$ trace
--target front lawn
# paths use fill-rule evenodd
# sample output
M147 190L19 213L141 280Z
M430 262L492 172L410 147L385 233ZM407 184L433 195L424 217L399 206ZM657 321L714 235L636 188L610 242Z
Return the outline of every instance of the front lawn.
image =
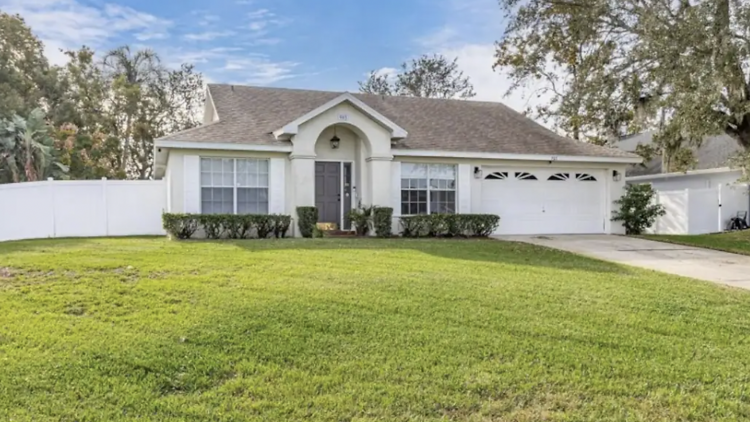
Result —
M717 234L695 235L644 235L643 237L647 239L671 243L717 250L746 255L750 255L750 231L737 231Z
M545 420L632 421L737 420L750 418L750 293L696 281L607 263L528 245L490 241L386 240L302 240L215 242L180 242L132 239L32 241L0 244L0 421L113 421L136 420L214 421L378 421L532 421Z

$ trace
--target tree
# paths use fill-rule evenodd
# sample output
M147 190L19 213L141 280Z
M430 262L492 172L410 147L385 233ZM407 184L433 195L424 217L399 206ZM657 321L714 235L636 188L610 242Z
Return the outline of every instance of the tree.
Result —
M370 73L367 80L358 82L361 92L382 95L395 95L446 99L455 98L466 99L474 97L476 94L468 77L459 69L456 57L452 62L442 55L425 55L402 64L400 72L393 76L374 71Z
M7 174L0 176L4 180L12 182L43 180L47 177L59 177L67 173L67 167L60 163L55 154L54 141L50 135L51 129L45 120L45 115L43 110L36 108L26 118L16 115L12 118L0 120L0 162L5 164L3 169Z
M26 115L39 106L51 106L55 101L58 94L56 84L56 68L51 68L43 52L43 44L32 34L31 30L20 16L0 12L0 118L11 119L15 114Z
M554 71L561 82L557 84L559 99L551 113L562 123L579 120L587 125L586 130L599 135L631 133L649 124L637 118L641 108L647 115L657 110L665 112L670 122L682 135L673 139L702 139L706 136L723 132L734 138L746 150L750 149L750 88L748 63L750 52L750 2L722 0L697 1L625 0L499 0L509 22L497 49L497 66L509 69L513 82L520 83L543 77L542 72ZM578 107L559 106L569 103L582 105Z
M168 133L187 129L198 125L198 109L204 100L202 91L203 83L201 74L195 72L192 65L183 65L177 70L169 70L161 65L157 54L149 50L142 50L134 53L126 46L112 51L105 56L103 63L104 74L111 86L111 100L109 104L110 127L112 135L121 140L122 144L120 162L120 171L137 178L144 179L151 177L153 160L153 140Z

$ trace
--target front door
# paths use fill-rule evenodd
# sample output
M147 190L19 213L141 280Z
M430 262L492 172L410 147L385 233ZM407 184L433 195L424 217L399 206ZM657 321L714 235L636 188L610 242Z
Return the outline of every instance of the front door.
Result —
M319 212L319 222L324 223L335 223L341 229L341 212L342 208L341 203L341 162L315 162L315 190L316 206Z

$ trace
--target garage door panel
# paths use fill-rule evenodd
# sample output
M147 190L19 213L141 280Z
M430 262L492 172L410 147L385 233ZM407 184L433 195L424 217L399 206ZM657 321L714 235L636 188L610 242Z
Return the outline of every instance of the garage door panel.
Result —
M506 179L490 178L482 181L482 212L500 215L501 219L497 234L527 234L600 233L604 232L603 199L603 177L597 171L573 171L565 169L540 169L536 168L506 169L490 169L486 174L508 174ZM515 177L517 173L526 176L533 175L537 180L520 180Z

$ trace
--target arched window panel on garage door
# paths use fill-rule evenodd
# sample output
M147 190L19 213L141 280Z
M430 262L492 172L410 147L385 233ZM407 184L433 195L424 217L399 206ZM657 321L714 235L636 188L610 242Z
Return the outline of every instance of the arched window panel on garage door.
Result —
M589 174L583 173L579 173L577 174L576 175L576 179L579 181L597 181L597 179L593 176Z
M570 177L569 173L556 173L551 176L546 180L551 181L566 181L570 179Z
M515 175L516 179L521 180L538 180L536 176L530 173L526 172L516 172Z
M485 180L504 180L508 178L508 172L493 172L488 174L485 178Z

